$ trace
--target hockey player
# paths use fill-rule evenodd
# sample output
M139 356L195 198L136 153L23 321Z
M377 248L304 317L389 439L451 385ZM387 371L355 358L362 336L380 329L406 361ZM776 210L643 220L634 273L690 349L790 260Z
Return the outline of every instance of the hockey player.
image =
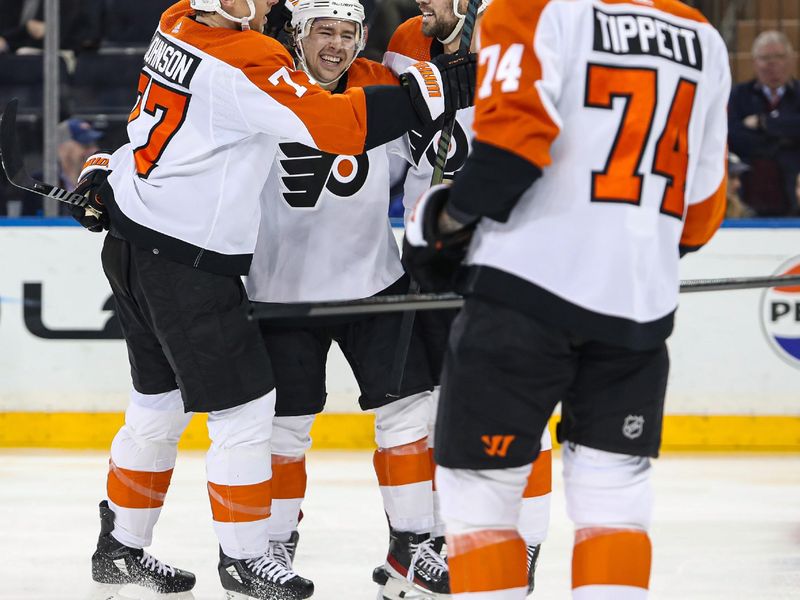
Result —
M720 224L725 210L726 104L730 87L728 56L721 37L698 12L677 1L536 1L494 0L482 23L473 151L452 187L438 186L421 198L407 228L404 260L421 281L444 276L461 261L465 229L476 228L465 259L470 268L463 289L467 300L453 327L445 363L436 434L437 482L447 533L453 597L518 600L526 595L525 544L515 527L521 489L540 446L540 436L558 401L563 402L559 438L562 442L567 510L576 527L572 564L573 599L646 599L651 565L650 525L652 501L649 460L659 452L668 360L665 340L671 332L678 295L678 255L706 244Z
M433 383L423 342L414 334L400 391L390 390L391 370L400 318L397 313L354 318L325 320L261 321L261 327L275 375L277 395L272 443L273 503L269 527L273 553L291 566L298 540L297 525L306 488L305 454L311 444L310 431L316 414L324 409L327 352L336 341L350 365L361 390L360 407L375 413L375 468L392 534L385 568L394 576L381 592L387 599L431 597L449 593L447 565L435 549L430 534L434 524L431 469L426 440ZM355 155L322 153L308 144L281 142L262 196L262 219L254 260L247 281L248 294L254 302L283 303L365 298L376 295L404 293L409 288L387 214L390 188L389 144ZM364 12L359 0L300 0L293 8L292 25L297 67L337 96L356 86L379 84L397 85L397 78L387 67L357 56L365 44Z
M270 443L275 394L269 359L257 326L246 318L250 306L239 276L248 272L259 223L258 198L281 138L328 151L356 155L399 136L403 131L442 110L469 105L471 68L468 60L422 64L408 70L406 86L380 86L332 96L295 68L290 55L279 43L261 34L266 15L275 0L183 0L166 10L144 59L136 103L127 125L130 142L111 155L96 155L87 162L79 188L100 215L75 214L85 227L98 231L112 224L101 255L128 348L134 389L124 425L112 442L106 499L101 504L101 534L92 561L92 577L103 584L134 583L162 592L182 592L193 588L195 575L166 565L142 550L148 546L169 486L179 438L193 412L207 412L211 446L207 456L208 494L220 551L219 576L228 596L292 599L310 597L314 586L276 560L269 548L267 525L271 500ZM393 120L374 117L391 113Z
M403 23L393 35L383 62L398 74L417 61L457 52L466 12L467 0L426 0L418 3L421 15ZM549 430L545 429L542 438L542 450L533 467L523 494L519 523L520 534L526 542L528 562L528 591L533 592L536 562L549 525L552 484L551 450L552 446ZM407 137L407 144L398 147L404 151L391 155L400 157L409 164L404 184L404 201L407 216L417 199L430 187L442 123L440 119L419 130L412 131ZM439 378L451 324L458 311L418 311L414 321L421 327L436 384L432 403L431 422L428 440L432 456L435 439L433 428L439 393ZM451 145L446 164L446 179L453 179L462 167L470 150L474 109L470 107L457 112ZM433 537L444 536L444 527L438 512L438 492L434 492L437 522ZM480 24L483 13L490 4L490 0L481 0L476 26ZM379 581L385 578L377 571L374 578ZM473 38L473 48L477 38L476 34ZM432 459L432 468L435 473L435 464Z

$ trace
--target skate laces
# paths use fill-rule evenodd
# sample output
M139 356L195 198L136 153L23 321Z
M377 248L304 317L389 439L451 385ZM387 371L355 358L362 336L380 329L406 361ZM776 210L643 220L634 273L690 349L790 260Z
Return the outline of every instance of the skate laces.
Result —
M447 563L442 557L433 547L433 539L429 538L417 544L409 544L413 550L410 567L408 571L407 578L409 581L413 581L415 571L419 570L423 570L437 578L441 577L448 569ZM418 566L423 568L418 569Z
M147 569L155 573L162 575L174 577L175 575L175 568L167 565L146 552L143 552L142 556L139 558L139 562Z
M281 563L288 569L292 569L293 563L292 557L295 544L291 542L270 541L270 547L275 560Z
M297 575L288 568L278 559L274 555L271 547L267 553L256 559L247 559L245 562L248 567L252 569L256 576L282 585Z

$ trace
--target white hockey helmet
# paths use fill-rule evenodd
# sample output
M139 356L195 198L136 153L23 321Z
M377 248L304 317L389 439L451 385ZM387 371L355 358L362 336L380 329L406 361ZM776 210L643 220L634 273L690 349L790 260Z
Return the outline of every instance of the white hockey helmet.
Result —
M302 44L302 40L308 36L315 18L323 18L350 21L356 24L356 43L353 57L342 72L346 72L359 53L364 49L366 42L364 26L365 14L364 9L359 0L287 0L286 6L292 11L291 26L292 26L296 50L301 68L312 78L317 79L314 75L310 73L307 67ZM320 82L326 84L332 83L336 80Z
M460 0L453 0L453 13L458 18L458 22L451 33L446 39L440 40L443 44L448 44L455 40L457 36L461 33L467 15L460 13L459 8ZM490 4L492 0L481 0L478 10L479 15L485 11Z
M249 22L255 17L256 11L253 0L246 0L250 14L246 17L234 17L221 8L220 0L190 0L190 7L195 10L206 12L215 12L229 20L239 24L242 30L250 30Z

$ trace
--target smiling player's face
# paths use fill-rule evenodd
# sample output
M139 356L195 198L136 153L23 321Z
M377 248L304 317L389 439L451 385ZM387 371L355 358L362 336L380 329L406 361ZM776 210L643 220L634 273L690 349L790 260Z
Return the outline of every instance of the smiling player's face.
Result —
M338 79L351 63L354 57L358 40L358 29L355 22L328 18L317 18L312 24L309 34L302 40L305 63L314 78L322 82L329 82Z

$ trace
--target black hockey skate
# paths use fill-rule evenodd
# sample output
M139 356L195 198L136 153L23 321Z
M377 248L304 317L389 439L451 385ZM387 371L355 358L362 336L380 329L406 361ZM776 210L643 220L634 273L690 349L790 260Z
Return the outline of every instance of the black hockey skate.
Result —
M311 597L315 589L312 582L299 576L273 555L272 547L267 553L256 559L236 559L226 556L221 549L218 569L222 585L226 592L226 600L244 600L253 598L259 600L300 600Z
M528 577L528 596L534 591L534 583L535 572L540 551L541 545L526 545L527 555Z
M373 581L383 586L382 593L384 600L436 600L449 598L450 593L448 565L440 553L443 543L443 538L432 538L427 534L391 531L390 546L385 565L377 568L373 571Z
M296 554L298 541L299 541L299 532L295 530L292 533L288 541L283 542L270 540L270 548L275 559L283 564L287 569L291 570L293 565L293 561Z
M196 580L194 574L164 564L139 548L125 546L110 535L114 527L114 514L105 500L100 503L101 530L96 549L92 557L92 578L96 583L117 585L134 584L161 593L172 593L185 592L193 588Z

